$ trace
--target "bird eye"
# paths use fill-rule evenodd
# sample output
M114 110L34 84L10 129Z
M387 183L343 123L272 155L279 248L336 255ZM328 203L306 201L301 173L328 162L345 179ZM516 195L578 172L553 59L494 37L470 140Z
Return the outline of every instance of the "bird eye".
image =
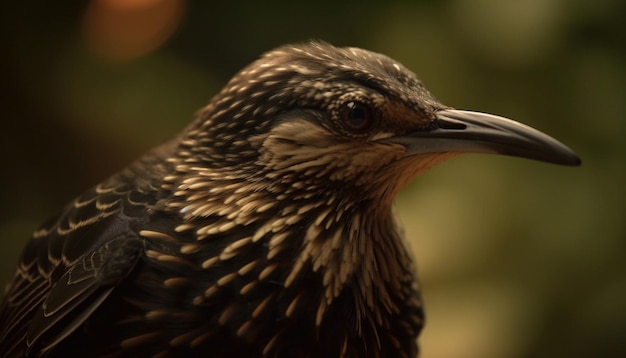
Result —
M361 132L369 129L374 121L374 117L370 108L370 107L360 102L352 101L346 103L340 114L340 119L345 128L351 131L357 132Z

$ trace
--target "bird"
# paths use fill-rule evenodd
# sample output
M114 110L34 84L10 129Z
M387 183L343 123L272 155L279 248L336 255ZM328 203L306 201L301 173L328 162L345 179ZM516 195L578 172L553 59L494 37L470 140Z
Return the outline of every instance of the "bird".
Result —
M272 49L233 76L179 135L150 151L129 166L81 194L35 231L20 257L14 277L6 287L0 307L0 355L7 357L125 356L298 357L418 357L418 337L424 325L424 307L412 252L407 249L401 226L393 212L393 200L400 189L433 166L464 153L486 153L513 156L570 166L582 164L580 158L564 144L537 130L507 118L487 113L454 109L439 102L411 70L387 56L355 47L337 47L321 41L311 41Z

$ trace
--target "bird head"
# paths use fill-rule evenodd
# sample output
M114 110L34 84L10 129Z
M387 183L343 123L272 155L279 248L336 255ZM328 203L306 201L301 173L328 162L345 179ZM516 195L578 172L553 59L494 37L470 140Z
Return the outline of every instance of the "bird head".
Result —
M511 155L566 165L576 165L581 162L570 149L545 134L509 119L489 114L451 109L437 101L411 71L387 56L356 48L339 48L323 43L310 43L305 45L281 47L268 53L238 73L200 114L198 119L186 134L192 145L186 149L211 168L226 168L231 175L238 175L276 193L331 191L339 191L357 201L368 200L378 205L390 203L397 192L412 179L438 163L462 153L477 152Z

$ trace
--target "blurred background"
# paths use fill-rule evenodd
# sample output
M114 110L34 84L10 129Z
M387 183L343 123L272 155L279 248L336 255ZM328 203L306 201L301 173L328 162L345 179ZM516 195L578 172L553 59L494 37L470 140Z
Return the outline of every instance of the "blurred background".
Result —
M179 0L94 0L90 1L4 1L0 7L0 164L0 285L10 281L19 252L33 230L75 196L132 161L143 152L178 133L236 71L276 45L318 38L335 44L356 46L387 54L413 70L442 102L457 108L478 110L503 115L536 127L564 141L582 156L582 168L561 167L520 159L471 154L445 163L415 181L398 197L397 206L418 261L428 321L420 340L424 357L626 357L626 59L626 2L619 0L526 0L333 1L211 4Z

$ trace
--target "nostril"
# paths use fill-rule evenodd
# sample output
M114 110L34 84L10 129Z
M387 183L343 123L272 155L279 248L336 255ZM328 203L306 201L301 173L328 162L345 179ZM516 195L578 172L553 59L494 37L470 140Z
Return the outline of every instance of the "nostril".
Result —
M463 130L467 128L468 127L464 124L459 122L455 122L447 121L440 119L437 120L430 123L436 127L431 129L435 129L440 128L442 129L453 130Z

